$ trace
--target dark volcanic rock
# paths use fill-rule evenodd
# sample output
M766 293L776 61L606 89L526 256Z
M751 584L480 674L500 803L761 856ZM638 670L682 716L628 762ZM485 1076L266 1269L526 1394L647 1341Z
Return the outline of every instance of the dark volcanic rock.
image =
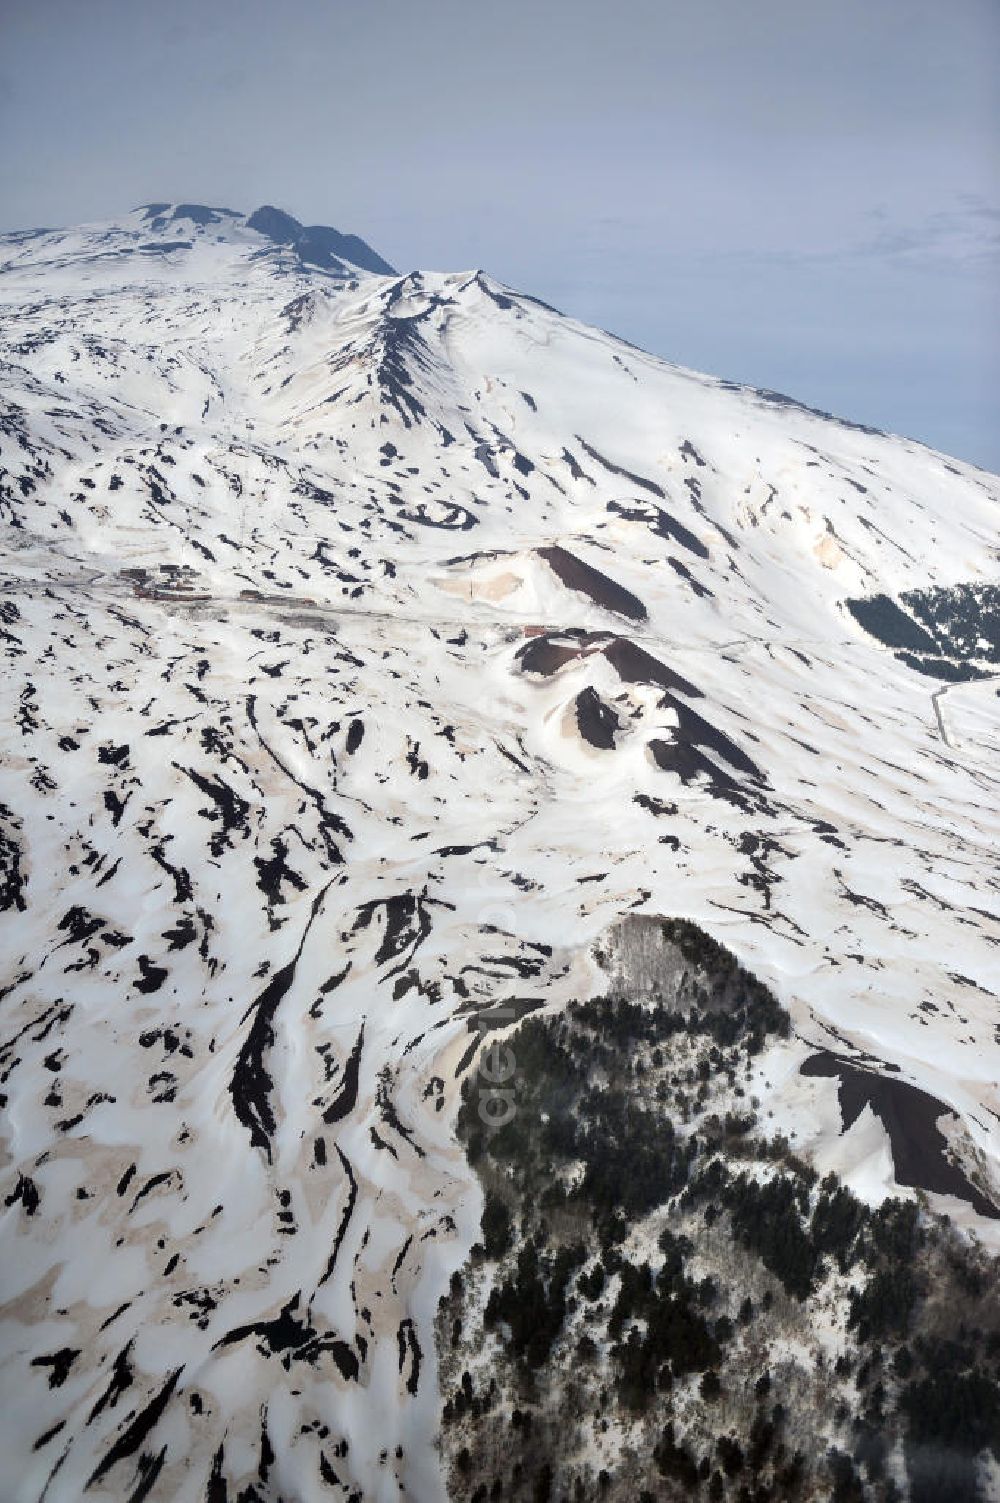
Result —
M302 224L291 215L271 205L264 205L259 208L246 219L246 227L281 243L293 243L302 230Z
M320 225L304 226L294 217L271 205L263 205L246 219L247 227L279 243L292 246L303 263L337 271L343 270L341 259L348 261L353 265L380 275L394 275L394 268L358 236L341 233L332 227Z
M581 735L590 745L603 750L613 750L615 745L615 734L621 723L615 711L602 701L594 689L588 685L576 698L577 722Z
M812 1056L801 1066L802 1075L838 1078L843 1132L851 1127L867 1104L882 1121L891 1143L894 1172L897 1183L965 1200L980 1214L996 1220L1000 1213L948 1156L948 1142L936 1123L951 1110L930 1094L905 1082L864 1070L825 1051Z
M631 592L558 544L538 549L539 556L544 559L565 585L586 595L597 605L635 620L646 620L648 611L642 601Z

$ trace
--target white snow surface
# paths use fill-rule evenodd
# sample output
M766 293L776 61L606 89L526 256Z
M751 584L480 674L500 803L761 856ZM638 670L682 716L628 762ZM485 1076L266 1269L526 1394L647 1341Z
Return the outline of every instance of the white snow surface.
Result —
M942 696L943 740L927 680L862 633L842 604L858 594L997 579L1000 481L912 441L877 434L664 362L474 272L386 277L310 269L233 218L154 231L139 211L116 224L0 238L0 637L6 656L0 792L3 1126L0 1424L6 1482L16 1500L153 1499L259 1498L441 1498L432 1312L478 1230L479 1192L450 1130L478 1009L515 997L557 1006L598 984L587 947L627 909L694 918L774 988L808 1042L889 1064L956 1112L991 1175L1000 1152L997 684L957 685ZM860 1179L883 1183L892 1158L869 1113L853 1129ZM192 568L191 599L135 592L123 569ZM826 1159L850 1176L848 1137ZM606 595L581 563L629 593ZM605 746L580 728L601 715Z

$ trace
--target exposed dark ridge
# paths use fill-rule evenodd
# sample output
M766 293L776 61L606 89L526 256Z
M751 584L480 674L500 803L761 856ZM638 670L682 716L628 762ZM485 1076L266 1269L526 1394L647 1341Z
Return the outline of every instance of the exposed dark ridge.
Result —
M187 250L192 248L193 241L188 240L174 240L168 241L141 243L138 249L143 252L164 255L176 250Z
M884 430L857 422L809 405L785 394L770 389L753 387L726 380L721 380L717 383L720 389L748 394L757 398L761 402L773 406L792 409L835 423L842 427L872 436L886 437Z
M597 605L635 620L646 620L648 612L642 601L628 590L559 545L554 545L538 549L539 556L545 560L565 585L586 595Z
M603 701L592 687L587 686L578 695L575 703L577 722L581 736L591 745L600 750L613 750L615 746L615 734L621 723L615 711Z
M641 489L662 499L666 499L666 494L658 483L612 462L586 442L580 435L576 435L577 441L588 455L609 473L628 480Z
M174 205L171 220L186 219L197 225L204 226L221 222L223 218L240 218L239 212L227 208L207 206L202 204L188 203Z
M387 311L380 319L376 327L361 344L347 347L331 355L328 365L331 371L353 372L362 358L371 362L372 374L383 403L394 408L407 429L426 415L426 409L417 395L413 372L432 372L435 368L436 358L421 331L422 314L397 318ZM466 509L454 503L456 513L465 513Z
M803 1076L836 1077L839 1081L839 1102L844 1133L852 1126L867 1104L881 1121L890 1140L896 1183L968 1201L978 1214L993 1219L1000 1219L1000 1212L970 1181L964 1172L947 1155L948 1143L936 1122L952 1110L930 1094L906 1082L867 1071L825 1051L812 1056L800 1066Z
M672 669L663 664L638 644L626 638L618 637L605 649L605 654L623 682L643 682L657 685L667 691L676 691L690 698L703 698L702 691Z
M616 501L610 501L607 507L608 511L621 516L626 520L645 522L654 534L668 540L673 540L696 556L706 560L710 556L706 545L685 526L660 507L653 506L649 511L644 506L630 507Z
M353 234L338 235L340 243L339 253L353 264L376 274L385 275L398 275L396 269L361 238ZM319 226L310 229L326 230L326 227Z
M303 263L331 270L343 270L341 259L378 275L396 275L395 269L359 236L344 234L329 226L321 225L303 226L297 219L272 205L263 205L246 218L247 227L280 244L291 245Z
M86 1483L83 1490L87 1491L98 1482L118 1463L133 1456L159 1421L164 1412L183 1369L179 1367L172 1372L159 1390L139 1412L107 1452Z
M600 632L588 632L579 628L570 628L563 631L546 632L532 637L519 647L515 655L523 672L532 673L545 677L551 676L567 663L595 652L601 652L623 682L648 684L695 699L705 697L699 688L629 638Z
M679 739L669 742L654 738L647 743L657 765L663 771L673 772L686 784L693 782L699 775L705 775L709 779L713 794L719 797L727 798L738 789L736 779L711 761L698 746Z
M246 227L281 243L292 243L303 228L301 223L291 215L271 205L263 205L253 212L246 220Z
M700 581L692 573L681 561L669 555L666 560L669 567L687 583L696 596L714 598L714 592Z
M488 299L492 301L496 306L505 311L509 310L514 306L511 298L500 293L494 292L485 281L482 273L477 271L474 278L475 283Z
M579 628L570 628L564 631L547 632L532 637L518 648L515 657L520 664L522 672L537 674L544 677L551 676L567 663L584 655L613 640L605 634L587 632Z
M355 1207L358 1193L358 1186L351 1165L339 1145L334 1144L348 1183L349 1193L324 1273L320 1279L317 1288L322 1286L330 1277L334 1270L339 1252Z
M679 723L670 740L655 738L647 744L659 769L677 774L685 785L694 782L700 774L707 777L712 795L745 809L752 800L730 768L761 783L767 783L764 775L751 758L724 733L668 692L661 703L673 709L677 715ZM713 753L725 766L720 766L708 753Z
M431 931L431 919L423 897L408 892L361 904L354 926L354 932L370 926L377 915L383 916L384 927L375 956L375 963L379 966L397 959L407 950L407 962ZM394 974L403 967L398 966L388 974Z
M329 1125L346 1118L353 1109L357 1100L360 1062L364 1039L364 1025L363 1023L344 1069L341 1086L336 1099L323 1111L323 1121Z
M536 296L519 291L514 292L510 289L506 289L518 303L526 303L562 318L566 316L560 309ZM491 275L488 273L477 273L477 275Z
M230 1081L229 1090L236 1115L249 1132L252 1146L264 1148L269 1164L272 1160L271 1138L276 1128L276 1121L271 1101L273 1082L266 1065L267 1054L274 1042L273 1021L279 1005L294 981L297 966L310 930L330 886L328 882L314 900L298 946L291 960L277 971L243 1017L253 1016L253 1021L239 1052Z
M685 742L713 752L731 766L752 777L763 778L761 770L751 758L726 734L669 693L664 699L679 717L678 735Z
M345 271L343 260L335 253L340 247L341 238L335 231L319 226L305 228L294 242L294 248L302 263L336 271Z

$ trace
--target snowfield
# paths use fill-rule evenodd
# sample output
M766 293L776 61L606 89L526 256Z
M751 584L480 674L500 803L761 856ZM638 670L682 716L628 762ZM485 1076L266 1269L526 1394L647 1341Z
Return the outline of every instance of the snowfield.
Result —
M870 1200L894 1185L890 1135L869 1103L840 1137L835 1080L798 1074L819 1048L935 1097L951 1150L983 1200L1000 1196L1000 799L998 683L989 676L943 689L864 633L843 603L857 596L997 581L1000 480L920 446L668 364L476 273L385 275L348 260L353 245L222 211L159 204L105 225L0 237L0 639L6 658L0 789L2 1194L0 1432L11 1499L441 1499L434 1310L479 1231L480 1193L452 1131L458 1092L490 1007L557 1007L601 984L589 950L626 911L690 917L727 946L788 1006L798 1032L756 1088L781 1129ZM965 1195L930 1199L992 1244L997 1224Z

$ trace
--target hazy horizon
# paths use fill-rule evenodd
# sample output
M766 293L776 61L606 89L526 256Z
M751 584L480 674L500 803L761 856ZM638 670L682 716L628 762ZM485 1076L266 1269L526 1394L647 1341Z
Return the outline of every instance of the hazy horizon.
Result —
M991 469L1000 470L996 391L1000 385L1000 14L990 0L961 0L946 13L929 0L850 1L819 16L785 0L766 0L750 14L733 0L712 0L700 9L627 0L611 13L593 0L535 11L523 0L482 15L447 0L419 8L383 0L360 11L297 0L281 8L222 0L206 15L190 0L161 13L110 0L79 7L62 0L9 0L0 19L0 114L9 148L0 170L0 221L6 230L105 219L151 199L216 202L247 211L269 201L302 218L359 234L400 269L482 266L498 277L671 360L738 381L774 388L841 415L908 435Z

